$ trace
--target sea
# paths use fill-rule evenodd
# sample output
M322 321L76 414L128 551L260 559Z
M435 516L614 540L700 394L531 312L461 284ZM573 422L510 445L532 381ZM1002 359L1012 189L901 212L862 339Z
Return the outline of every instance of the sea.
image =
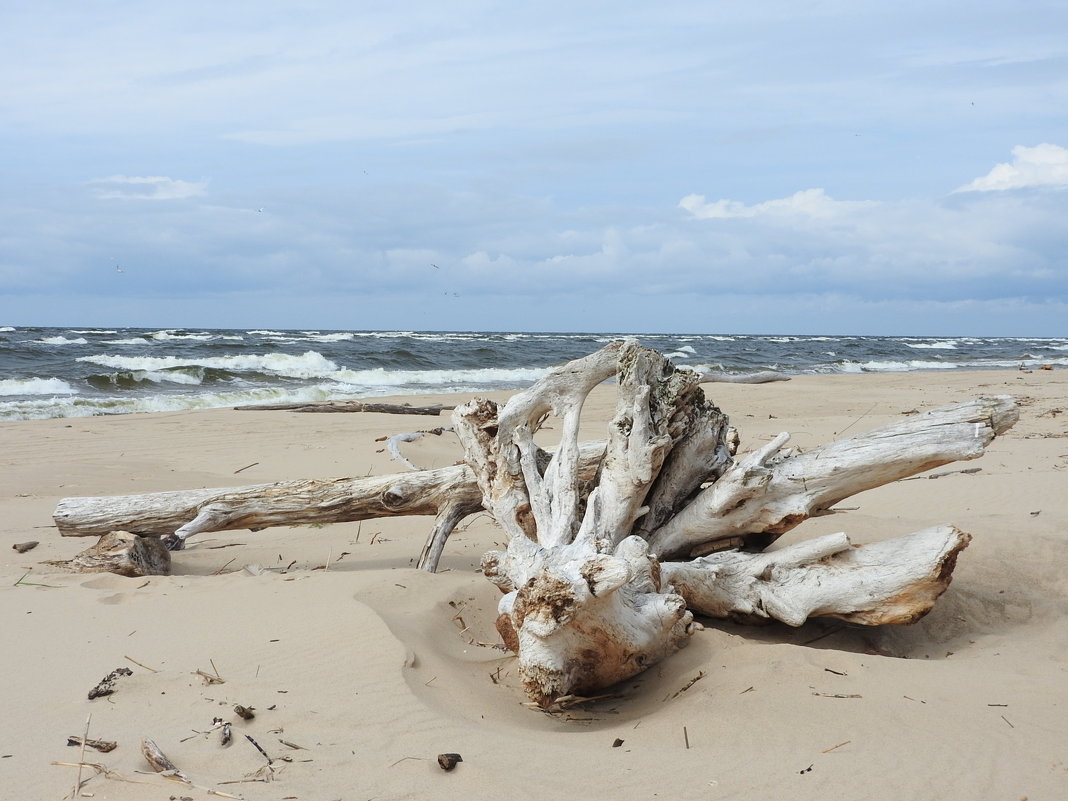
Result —
M702 334L671 335L558 333L272 330L20 327L0 326L0 420L7 421L198 409L262 403L303 402L460 392L471 393L528 387L555 365L586 355L613 340L629 336L668 355L678 367L741 374L771 370L790 375L1068 366L1068 338L817 336Z

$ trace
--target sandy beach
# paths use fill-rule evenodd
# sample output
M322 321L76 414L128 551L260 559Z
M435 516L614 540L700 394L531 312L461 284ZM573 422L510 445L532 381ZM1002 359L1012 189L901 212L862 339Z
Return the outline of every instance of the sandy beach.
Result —
M909 628L867 628L828 621L754 627L709 622L687 648L619 688L620 696L551 715L528 707L493 625L498 592L478 571L479 559L502 537L486 514L466 521L450 540L437 575L413 568L432 519L423 517L200 534L173 557L173 576L133 579L110 574L74 574L41 563L70 558L95 540L60 537L50 519L59 499L402 472L381 438L448 423L431 417L220 410L0 423L0 605L4 724L0 730L0 799L63 799L76 782L79 751L66 737L84 734L118 743L111 753L85 752L84 797L115 800L229 797L309 801L388 799L921 799L1037 801L1068 796L1068 372L1035 370L810 376L764 385L707 384L706 391L740 430L744 452L787 430L802 450L901 419L902 415L982 395L1013 395L1022 418L977 461L958 463L848 499L842 512L807 521L780 540L782 544L840 530L865 543L949 522L972 534L949 589L929 615ZM454 437L424 436L401 449L420 468L443 467L462 458ZM139 751L142 738L151 738L191 781L187 785L153 774ZM601 387L588 405L587 434L600 439L612 407L612 387ZM89 701L88 691L116 668L128 668L112 695ZM460 753L464 761L447 773L435 761L440 752ZM214 718L233 722L233 743L223 748ZM417 396L413 404L455 403L467 397ZM233 714L234 704L255 708L251 721ZM11 548L30 539L41 544L24 554Z

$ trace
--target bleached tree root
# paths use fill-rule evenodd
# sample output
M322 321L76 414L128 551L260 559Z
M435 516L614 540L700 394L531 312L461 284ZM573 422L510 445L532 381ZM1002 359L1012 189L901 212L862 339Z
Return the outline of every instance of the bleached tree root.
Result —
M542 550L534 576L500 599L497 627L507 647L517 653L519 674L529 698L544 708L563 696L590 693L628 678L657 663L685 645L700 625L694 622L683 598L660 581L659 564L639 537L629 537L615 547L612 553L602 553L581 542Z
M483 571L506 593L499 606L498 628L507 645L517 651L520 675L529 698L544 707L560 697L592 691L627 679L682 647L696 628L683 600L660 576L660 565L642 538L630 534L637 520L649 513L646 497L659 497L657 509L670 510L719 464L720 442L726 433L726 419L699 393L696 375L676 371L662 355L631 343L614 343L591 356L560 367L500 410L491 401L473 401L454 410L454 425L483 493L483 502L510 535L507 551L486 554ZM595 385L617 372L619 396L601 468L592 487L581 481L578 469L578 418L585 398ZM668 471L669 484L656 484L674 445L694 433L712 455L701 459L702 467ZM549 410L563 417L561 443L546 463L532 436Z
M846 497L955 461L981 457L988 443L1018 421L1018 412L1012 397L996 396L979 398L925 412L896 423L793 456L782 449L790 437L785 432L760 449L738 460L715 482L649 536L650 547L664 560L702 555L717 548L717 543L738 538L764 547L808 517L825 512Z
M942 525L873 544L853 546L845 534L831 534L765 553L723 551L688 562L665 562L661 567L664 581L672 583L693 612L710 617L740 620L770 618L798 627L811 617L830 617L864 625L909 624L926 615L949 584L958 554L968 545L972 536L952 526Z

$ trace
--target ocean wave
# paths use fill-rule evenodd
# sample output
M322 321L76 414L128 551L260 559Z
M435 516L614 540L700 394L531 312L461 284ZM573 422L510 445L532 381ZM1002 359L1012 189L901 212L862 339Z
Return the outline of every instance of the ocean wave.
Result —
M254 390L198 394L147 395L132 397L81 397L37 399L0 403L0 421L7 421L95 416L221 408L262 403L290 402L301 403L327 400L337 396L329 387L319 386L287 390L269 388Z
M76 394L77 390L65 381L57 378L30 378L28 379L6 379L0 380L0 396L66 395Z
M232 373L259 372L276 376L305 379L332 377L338 370L338 365L313 350L300 355L282 354L238 355L211 357L180 358L173 356L152 357L141 356L96 355L79 357L77 361L99 365L121 371L142 371L151 372L186 367L205 367L228 371Z
M81 337L70 339L63 336L52 336L50 337L45 337L36 341L40 343L54 345L79 344L88 344L87 340Z
M338 384L351 391L357 391L362 389L387 387L399 390L414 386L423 387L451 388L460 385L470 385L484 387L488 385L515 386L536 381L548 373L548 368L485 368L479 369L435 370L389 370L383 369L361 370L340 370L329 377Z
M104 340L102 344L125 345L145 345L148 341L143 337L137 337L135 338L131 338L111 340Z
M16 329L12 327L8 326L0 326L0 333L14 332Z
M941 340L932 342L903 342L907 347L915 349L957 349L958 345L958 340Z
M208 341L217 338L217 335L208 332L192 333L173 333L178 329L170 329L147 334L145 336L150 339L160 341Z

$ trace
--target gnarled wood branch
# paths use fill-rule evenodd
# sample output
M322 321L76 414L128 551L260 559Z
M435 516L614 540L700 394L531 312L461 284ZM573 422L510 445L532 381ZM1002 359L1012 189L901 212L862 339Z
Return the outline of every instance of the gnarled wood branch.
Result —
M921 413L908 419L796 455L785 455L782 450L790 435L783 433L762 448L742 458L684 508L649 536L650 546L663 560L696 556L715 548L717 542L739 537L754 539L763 547L810 516L830 509L836 503L853 495L954 461L978 458L992 440L1019 420L1015 403L1008 395L975 399Z

